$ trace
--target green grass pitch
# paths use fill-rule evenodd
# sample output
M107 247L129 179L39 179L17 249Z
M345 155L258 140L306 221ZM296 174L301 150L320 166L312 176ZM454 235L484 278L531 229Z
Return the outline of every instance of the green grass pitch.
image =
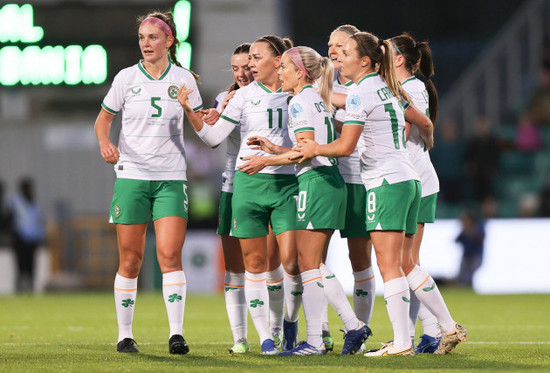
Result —
M134 334L141 351L139 355L117 354L115 344L117 336L116 320L112 293L62 293L37 296L0 296L0 372L151 372L198 371L202 372L297 371L301 372L410 371L424 372L465 371L499 372L506 371L550 371L550 295L515 295L481 296L470 291L444 288L442 290L453 317L469 330L469 338L448 356L418 355L413 357L369 358L362 356L339 356L342 345L341 322L331 308L329 314L332 334L336 341L335 351L320 357L290 357L264 356L260 354L257 334L249 319L249 336L252 352L244 356L232 356L226 351L233 344L222 295L200 296L191 294L187 298L184 333L191 350L186 356L172 356L167 352L168 329L166 313L160 292L138 293L134 321ZM377 296L371 327L374 333L367 343L367 348L376 348L383 342L393 338L383 299ZM305 339L305 325L301 317L300 326L300 338Z

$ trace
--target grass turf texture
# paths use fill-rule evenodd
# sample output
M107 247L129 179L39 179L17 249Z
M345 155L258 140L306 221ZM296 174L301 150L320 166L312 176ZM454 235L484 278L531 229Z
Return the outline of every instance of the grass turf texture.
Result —
M226 314L223 295L201 296L193 295L187 296L184 335L190 346L190 353L182 357L168 354L168 328L166 314L161 294L140 292L137 297L133 331L140 348L140 354L120 354L116 352L117 327L112 293L72 293L0 297L0 372L76 372L83 371L106 372L127 372L220 371L298 371L302 372L405 371L432 372L455 371L550 371L550 323L548 319L550 304L550 295L524 295L480 296L468 290L442 289L453 316L468 329L469 337L451 355L443 356L420 354L413 357L379 358L367 358L362 355L352 356L339 356L343 344L340 320L331 308L329 313L332 335L336 342L335 351L324 356L306 357L282 357L261 355L256 331L249 319L249 337L252 353L244 355L231 355L226 351L232 344L232 338ZM378 348L382 342L392 339L392 333L382 297L377 297L371 326L375 335L367 342L367 348ZM301 314L300 325L300 338L305 340L305 324ZM417 336L422 332L418 327Z

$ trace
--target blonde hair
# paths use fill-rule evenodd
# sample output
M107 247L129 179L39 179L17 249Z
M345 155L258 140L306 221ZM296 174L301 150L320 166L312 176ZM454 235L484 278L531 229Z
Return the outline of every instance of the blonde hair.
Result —
M306 71L305 78L307 83L313 83L318 80L318 91L328 111L332 113L333 109L331 103L331 98L334 75L334 68L329 58L322 56L312 48L303 46L298 46L297 48Z
M401 98L409 102L411 102L410 98L401 85L395 73L392 48L389 42L381 39L368 32L359 32L349 36L357 42L357 50L360 58L366 56L370 58L373 69L378 72L385 81L389 89L397 98Z

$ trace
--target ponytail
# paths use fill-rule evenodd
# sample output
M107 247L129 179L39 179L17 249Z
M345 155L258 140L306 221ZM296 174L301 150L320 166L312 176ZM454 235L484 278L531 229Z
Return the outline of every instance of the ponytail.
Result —
M379 69L378 71L386 83L391 92L398 98L401 98L408 102L412 101L406 92L405 92L397 78L394 67L394 63L392 50L389 42L379 38L379 46L382 50L382 59L379 64Z
M376 66L379 66L377 71L385 81L391 92L399 99L404 99L410 103L410 98L401 87L394 71L393 54L389 43L368 32L359 32L349 36L357 42L357 50L359 57L369 57L372 69L376 71Z
M434 74L434 67L432 55L431 50L427 42L416 43L416 47L420 53L420 60L418 66L418 70L426 79L425 83L429 98L429 111L431 120L434 125L438 112L438 93L431 79Z
M320 75L318 79L319 84L318 91L324 102L327 109L330 113L333 113L334 109L331 103L332 90L333 86L334 74L334 68L331 61L328 57L322 57L320 61Z
M397 52L402 55L406 62L405 65L408 70L411 74L416 74L418 71L425 79L425 83L429 98L429 110L431 122L435 124L438 112L438 93L431 79L434 75L434 67L431 49L430 48L427 41L418 43L408 33L404 33L391 39L394 42Z

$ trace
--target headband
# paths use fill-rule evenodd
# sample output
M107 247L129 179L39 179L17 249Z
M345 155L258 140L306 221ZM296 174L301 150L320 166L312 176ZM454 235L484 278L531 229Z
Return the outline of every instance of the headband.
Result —
M278 53L277 56L280 56L281 54L280 50L276 47L274 43L268 39L264 37L263 37L258 40L263 41L265 41L269 43L276 51Z
M297 47L294 47L289 49L284 53L288 54L291 59L296 66L305 73L306 76L312 80L314 79L311 76L307 71L304 65L298 49Z
M148 17L140 24L140 28L145 25L148 24L155 26L160 29L166 34L170 37L174 37L171 29L168 24L159 18L158 17L150 16L152 17Z
M399 54L404 57L402 53L397 46L394 40L394 38L391 38L391 40L395 48L398 53Z

